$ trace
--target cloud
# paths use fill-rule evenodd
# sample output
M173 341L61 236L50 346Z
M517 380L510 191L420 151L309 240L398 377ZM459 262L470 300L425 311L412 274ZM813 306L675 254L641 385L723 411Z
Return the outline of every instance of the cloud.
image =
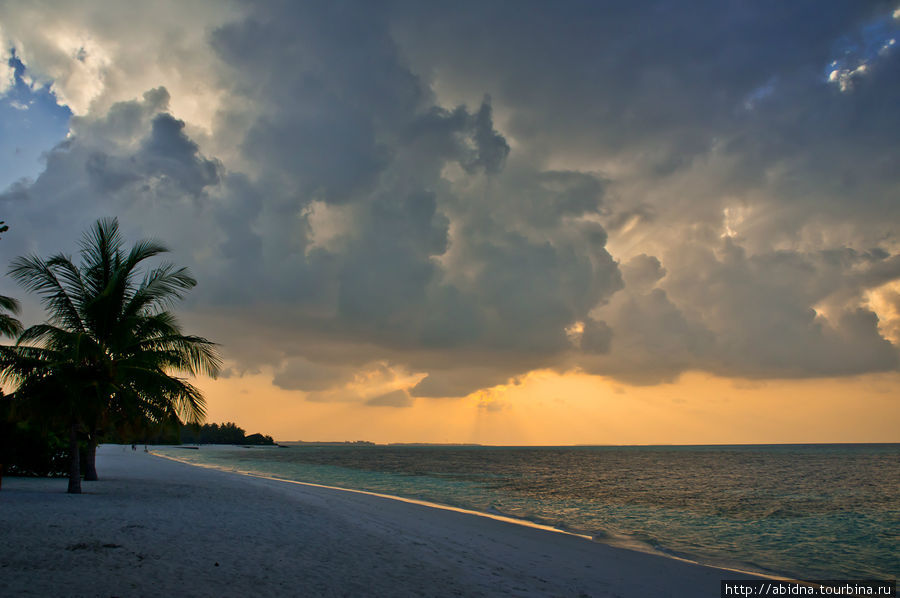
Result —
M11 57L8 50L8 46L4 45L0 50L0 98L14 85L15 79L15 70L9 63ZM0 39L4 39L2 27L0 29Z
M216 160L211 160L199 155L197 145L183 134L184 122L176 119L169 114L161 112L153 116L147 136L141 140L139 149L132 153L120 147L91 150L84 167L92 186L103 193L139 192L144 193L152 192L169 196L201 197L205 188L218 183L221 166ZM117 104L112 107L112 112L124 104Z
M589 373L604 374L632 384L653 384L672 381L688 369L712 367L711 355L715 344L715 335L700 322L691 321L662 288L639 287L628 289L614 296L608 304L597 310L597 316L602 318L600 351L590 351L593 344L587 325L581 343L583 351L598 354L577 360L576 364Z
M162 87L145 92L142 100L116 103L100 117L75 117L70 121L70 136L45 155L46 168L34 181L16 185L0 195L0 202L11 202L23 210L19 220L27 223L36 231L43 227L50 231L66 220L71 226L82 227L103 213L120 213L134 226L147 217L167 224L161 230L174 226L186 232L195 226L189 222L172 221L173 215L197 219L196 201L204 201L207 189L218 186L222 166L217 160L207 158L201 154L197 145L184 134L184 123L167 114L168 94ZM54 239L55 235L32 239L34 243ZM167 215L161 210L175 210ZM69 230L65 237L75 236Z
M181 2L166 0L149 5L111 4L100 1L81 2L78 11L70 11L65 3L49 0L38 0L25 5L0 7L4 26L0 33L3 50L14 47L17 55L29 68L30 76L37 85L50 84L52 92L77 115L104 111L117 102L131 100L151 88L164 87L173 92L175 117L208 127L220 100L217 83L210 75L215 68L214 56L205 49L210 31L241 14L247 7L238 2L211 2L200 0Z
M413 400L404 390L396 390L367 399L365 404L371 406L396 407L394 408L412 406Z
M849 375L897 368L898 350L881 334L875 312L861 306L860 294L900 275L900 261L881 252L861 253L850 250L812 252L779 251L752 256L728 237L716 247L695 246L673 250L665 278L657 276L662 267L657 259L641 255L623 266L626 283L640 273L645 284L632 284L597 312L613 329L610 352L587 366L588 371L605 372L634 383L653 383L676 378L681 372L698 367L720 375L748 378ZM646 271L658 273L647 278ZM656 277L653 287L646 283Z
M317 364L302 358L293 358L285 361L274 375L273 384L286 390L319 391L329 389L347 381L352 377L353 369L325 364Z
M70 136L47 154L44 172L0 195L5 219L29 235L3 237L9 255L72 249L81 230L97 216L116 214L132 239L152 235L168 242L201 282L186 306L185 319L222 344L236 371L268 368L280 388L307 392L309 400L368 400L359 375L377 365L408 376L400 391L394 375L380 378L377 401L408 405L414 397L464 396L539 368L586 371L641 385L668 381L691 369L750 378L848 375L896 368L897 303L887 290L898 278L898 179L896 51L879 54L847 94L828 83L825 71L842 39L889 15L882 5L800 3L782 11L763 5L740 9L715 1L696 6L704 22L658 1L611 7L579 2L551 12L540 2L511 12L504 5L451 7L398 1L387 3L194 3L104 11L100 2L65 18L50 2L0 10L6 47L14 47L35 82L46 82L74 111Z
M480 11L477 28L464 11L427 8L427 17L408 3L396 31L415 66L435 74L435 87L453 98L488 92L504 113L504 132L516 141L514 146L555 164L577 164L615 177L616 213L634 210L637 203L653 206L657 225L642 228L648 239L663 226L675 236L688 224L718 220L725 203L739 197L767 204L765 226L754 231L760 243L783 241L807 223L810 208L832 223L848 219L861 226L843 241L871 229L870 240L886 233L874 206L860 214L857 204L844 201L850 184L856 197L879 202L884 210L890 187L881 187L890 177L862 174L892 162L897 153L886 145L897 116L883 101L896 95L896 52L886 55L851 97L834 92L824 80L825 67L841 49L840 41L887 16L886 6L830 4L827 16L816 3L797 3L783 19L763 5L737 12L728 5L709 1L695 7L705 15L703 24L659 1L600 8L585 2L551 14L536 6L511 14L499 7ZM749 112L744 107L747 98L766 86L773 90ZM885 36L898 30L894 20Z
M432 371L409 391L413 397L430 397L434 398L447 397L459 397L468 395L480 389L490 387L507 382L512 374L509 370L506 374L496 368L455 368L447 371L436 370Z

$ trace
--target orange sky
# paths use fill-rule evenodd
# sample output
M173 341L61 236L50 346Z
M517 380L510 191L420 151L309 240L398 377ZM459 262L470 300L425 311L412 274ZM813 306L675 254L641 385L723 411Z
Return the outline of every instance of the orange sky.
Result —
M900 403L896 400L900 382L900 374L874 374L851 378L767 381L730 380L701 373L688 373L676 383L642 387L628 386L598 377L575 374L561 375L545 371L528 374L519 385L497 387L459 399L415 399L411 407L399 408L365 406L361 401L319 402L305 400L305 393L280 389L271 385L271 375L262 374L200 382L207 395L210 422L235 421L249 432L266 432L279 440L366 440L380 443L411 442L553 445L558 444L666 444L900 442Z

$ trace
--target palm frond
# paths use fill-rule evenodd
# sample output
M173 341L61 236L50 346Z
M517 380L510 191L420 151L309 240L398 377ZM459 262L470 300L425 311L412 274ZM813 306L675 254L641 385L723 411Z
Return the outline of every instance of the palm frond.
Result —
M23 331L17 340L17 345L21 345L36 344L51 347L58 344L59 337L68 337L71 333L57 326L50 324L36 324Z
M49 313L51 319L70 329L84 330L84 325L74 300L68 289L62 283L53 270L59 266L52 267L42 259L34 255L16 258L12 262L9 274L27 290L38 294ZM52 260L54 264L64 261L64 256L55 256Z
M118 263L122 261L122 250L123 242L116 218L104 218L97 221L84 235L80 244L82 260L81 270L85 285L90 293L95 296L103 293L109 283Z
M22 325L19 320L6 314L0 314L0 335L10 337L14 337L21 333L22 329Z
M72 261L70 256L63 254L57 254L50 257L46 262L47 266L55 275L70 296L76 305L86 297L87 293L81 273Z
M205 400L199 390L184 379L171 376L155 367L131 367L123 378L125 382L117 391L117 404L121 410L134 412L137 408L145 417L162 418L169 414L174 413L192 422L202 421L205 416ZM127 400L121 401L125 396Z
M201 423L206 415L205 399L197 388L181 378L167 377L159 379L162 383L160 389L170 400L169 404L173 407L175 412L189 423Z
M0 309L14 313L19 313L20 309L20 305L19 301L11 297L5 296L0 295Z
M219 354L218 345L204 338L196 336L175 334L158 337L142 339L133 346L132 351L139 354L157 354L159 359L165 359L165 367L170 370L195 375L206 375L214 378L218 376L222 366L222 360Z
M0 335L11 337L19 335L22 331L22 324L18 319L8 314L0 313ZM19 312L20 308L20 304L16 299L9 297L0 295L0 310L7 311L15 314Z
M141 262L160 254L169 252L168 248L160 242L154 239L147 239L138 242L133 246L121 267L124 272L130 276Z
M168 308L176 301L183 297L183 292L196 286L197 282L190 274L187 268L176 268L173 264L165 263L149 272L134 293L123 313L125 317Z

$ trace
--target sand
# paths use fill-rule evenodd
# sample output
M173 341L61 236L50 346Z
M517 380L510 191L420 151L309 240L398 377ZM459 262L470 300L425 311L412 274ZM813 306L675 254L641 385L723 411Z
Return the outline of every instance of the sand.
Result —
M4 478L0 499L0 596L525 596L718 597L720 580L746 577L731 572L609 546L574 536L369 495L258 478L188 465L124 447L105 445L98 450L99 482L83 482L83 495L67 495L65 479Z

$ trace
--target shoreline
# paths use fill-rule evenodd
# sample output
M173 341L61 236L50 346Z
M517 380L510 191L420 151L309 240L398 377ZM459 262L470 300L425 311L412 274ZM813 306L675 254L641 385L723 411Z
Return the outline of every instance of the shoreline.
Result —
M477 517L482 517L511 524L574 537L620 550L656 556L689 564L716 569L726 574L734 574L750 576L760 579L800 583L801 581L778 574L748 570L711 563L704 563L700 561L643 546L630 546L603 540L591 535L500 513L481 511L419 499L359 489L295 480L197 462L159 453L152 449L148 453L156 457L169 460L191 466L277 482L344 492L356 493L441 510L455 512Z
M760 577L607 545L566 531L441 505L417 504L413 500L225 471L105 444L98 451L99 482L86 482L83 496L66 495L64 479L7 478L0 494L0 531L8 540L0 545L0 589L12 595L116 596L173 595L202 596L274 595L467 596L669 596L675 598L719 595L720 580Z

